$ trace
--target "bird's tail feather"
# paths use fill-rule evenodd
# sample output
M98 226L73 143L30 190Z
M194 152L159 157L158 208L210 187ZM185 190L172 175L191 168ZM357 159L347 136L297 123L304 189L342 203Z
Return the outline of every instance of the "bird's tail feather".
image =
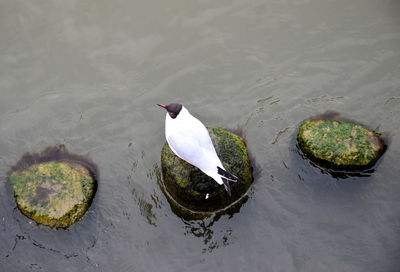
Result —
M222 178L223 180L226 179L230 181L236 182L241 180L237 177L229 173L225 170L218 166L217 165L218 174L223 177ZM225 180L224 183L225 185Z
M224 187L227 192L230 197L231 195L231 189L229 183L229 181L227 179L223 178L222 179Z

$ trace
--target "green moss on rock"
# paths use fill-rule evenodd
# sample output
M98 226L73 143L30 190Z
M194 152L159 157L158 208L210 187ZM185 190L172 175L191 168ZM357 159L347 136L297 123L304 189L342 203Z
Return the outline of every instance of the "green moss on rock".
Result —
M332 120L310 120L304 122L300 125L297 138L299 146L305 155L313 161L323 166L336 170L361 170L371 167L379 158L383 154L385 147L378 134L370 131L358 125Z
M38 223L52 227L66 228L80 219L86 212L90 204L94 194L95 188L95 182L87 168L79 164L70 162L56 162L45 162L31 165L29 168L11 172L9 177L17 205L21 212Z
M227 171L239 177L242 181L234 183L230 182L232 193L231 197L228 195L223 186L218 184L200 170L174 155L173 151L169 147L166 142L163 148L161 155L161 161L164 187L170 197L183 207L196 212L210 212L222 209L228 206L243 196L247 191L253 180L252 174L252 170L246 146L243 140L238 136L219 128L208 127L208 130L218 155ZM208 193L209 197L205 199Z

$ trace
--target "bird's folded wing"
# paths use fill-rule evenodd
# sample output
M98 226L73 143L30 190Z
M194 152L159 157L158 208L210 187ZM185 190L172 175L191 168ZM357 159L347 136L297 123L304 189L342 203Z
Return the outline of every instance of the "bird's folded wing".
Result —
M184 130L176 131L172 134L167 136L167 141L169 145L176 155L177 155L182 159L199 168L204 170L208 168L210 163L214 163L214 157L219 160L216 156L215 150L207 130L204 126L204 130L197 127L196 131L192 130Z

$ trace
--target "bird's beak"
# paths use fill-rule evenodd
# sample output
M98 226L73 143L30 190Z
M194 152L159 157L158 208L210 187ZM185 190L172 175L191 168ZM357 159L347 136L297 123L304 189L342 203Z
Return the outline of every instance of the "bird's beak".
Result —
M155 104L158 105L160 107L164 108L165 110L167 106L163 104Z

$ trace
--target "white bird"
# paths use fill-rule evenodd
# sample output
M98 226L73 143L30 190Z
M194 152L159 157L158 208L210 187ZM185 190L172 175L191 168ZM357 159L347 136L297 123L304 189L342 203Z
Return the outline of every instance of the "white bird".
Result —
M238 182L239 178L227 172L224 168L217 154L207 129L202 122L190 114L186 108L180 104L173 103L168 105L158 104L157 105L167 110L165 125L165 136L170 148L178 157L200 169L203 172L215 180L219 184L224 186L229 195L231 195L231 189L228 181Z

